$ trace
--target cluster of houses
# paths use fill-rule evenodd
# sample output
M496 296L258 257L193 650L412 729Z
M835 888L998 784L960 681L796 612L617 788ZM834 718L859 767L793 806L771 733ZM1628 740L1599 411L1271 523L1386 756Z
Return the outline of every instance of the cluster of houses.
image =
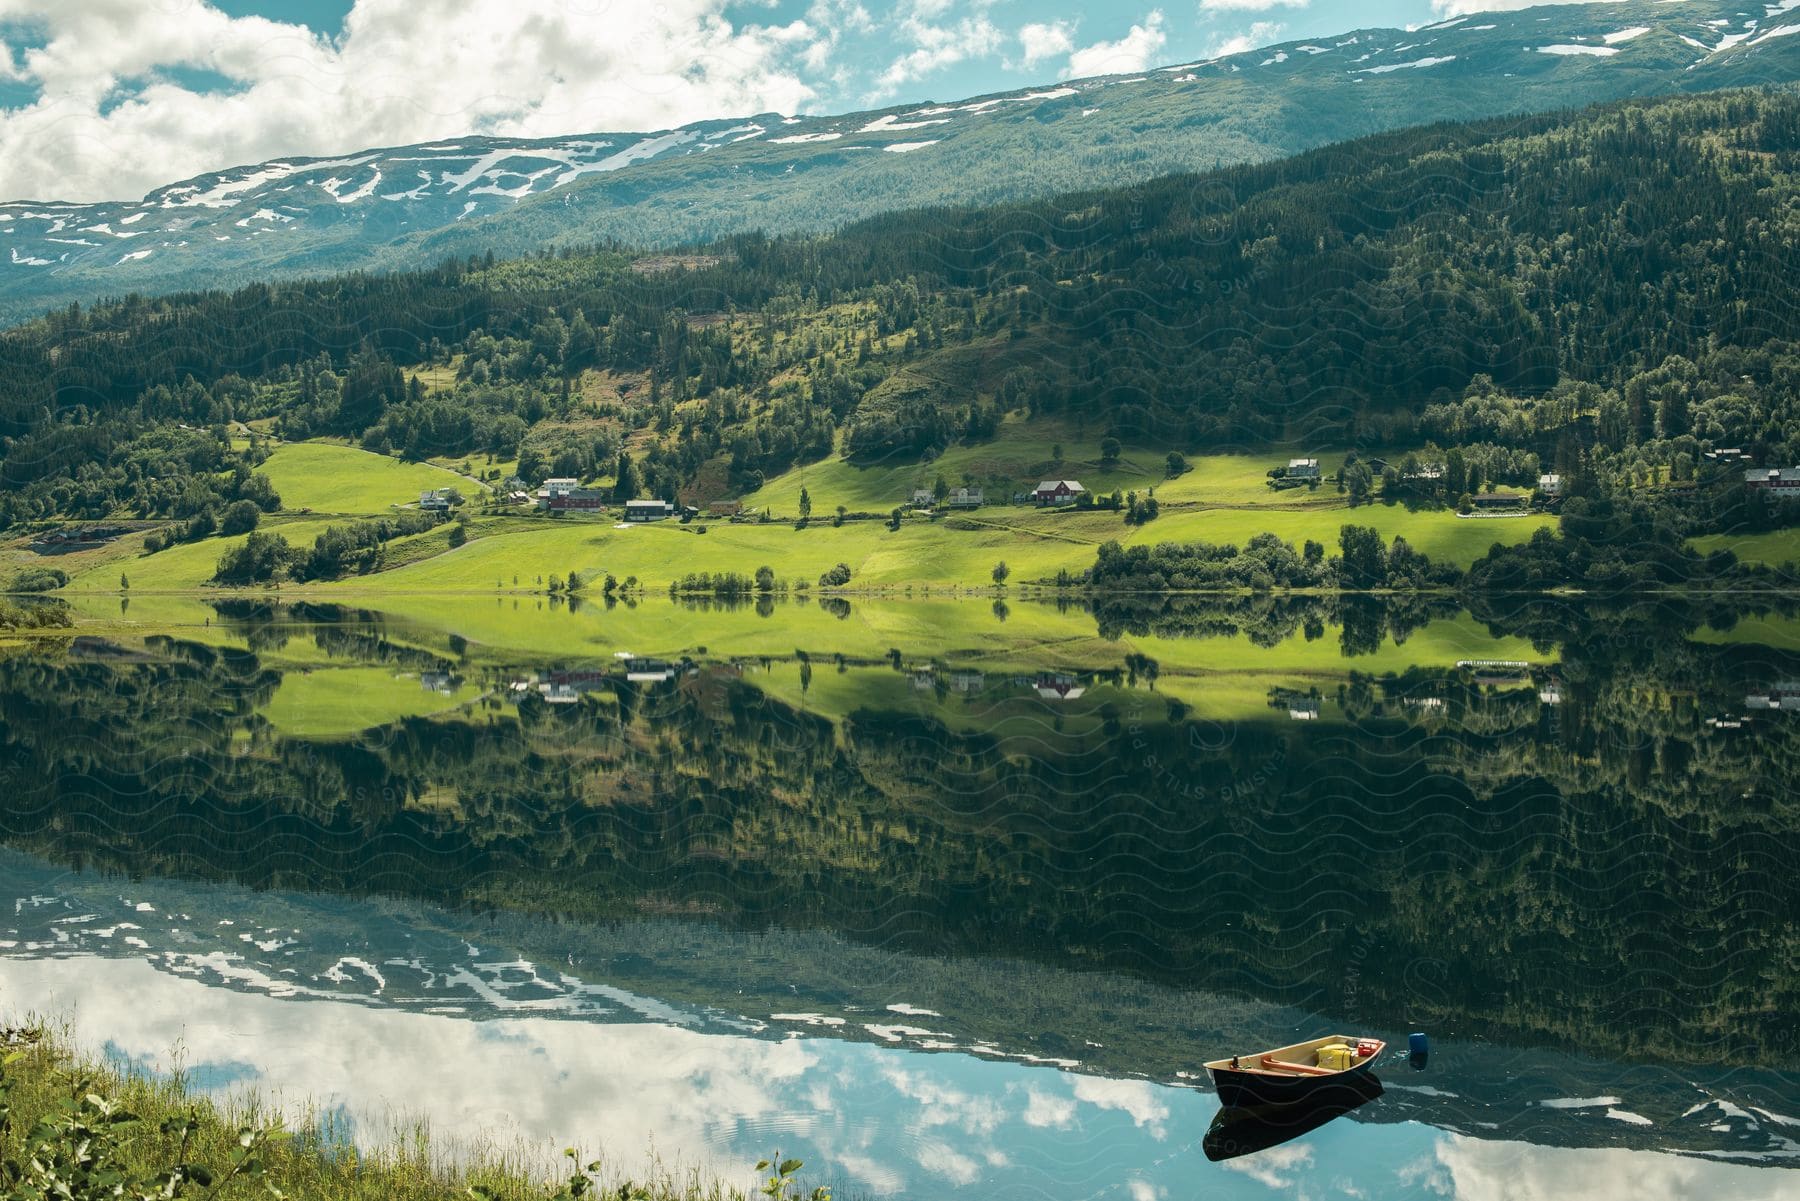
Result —
M33 538L30 543L32 549L40 553L82 548L106 543L130 531L128 527L106 525L64 530L53 530L42 533Z
M555 668L514 679L508 686L515 703L534 693L550 705L570 705L578 703L584 695L600 691L622 681L638 684L663 684L682 674L695 674L699 669L691 664L636 656L626 651L615 654L621 665L611 669L596 666Z
M546 480L537 490L535 499L538 509L550 512L597 511L609 508L613 504L608 490L582 486L577 479L570 477L555 477ZM647 522L662 520L697 512L660 499L642 499L625 501L623 517L626 521Z
M943 502L945 507L953 509L972 509L981 507L985 502L982 488L958 487L950 491ZM916 488L911 492L910 503L914 508L929 509L936 506L937 502L934 490L926 488Z
M1011 500L1015 504L1035 504L1041 507L1060 507L1076 504L1089 491L1077 480L1059 479L1042 481L1031 491L1014 493ZM983 489L978 487L959 487L949 491L942 504L947 509L973 509L981 507L986 503ZM923 509L935 508L938 504L934 491L928 488L914 488L910 494L909 503L911 507Z

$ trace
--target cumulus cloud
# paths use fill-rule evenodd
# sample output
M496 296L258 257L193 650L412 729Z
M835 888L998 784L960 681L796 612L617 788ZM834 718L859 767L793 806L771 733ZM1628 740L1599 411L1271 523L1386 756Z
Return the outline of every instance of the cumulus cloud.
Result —
M1278 7L1307 8L1312 0L1200 0L1199 8L1202 12L1219 11L1265 11Z
M1165 19L1161 10L1153 10L1141 24L1133 25L1123 37L1115 41L1102 41L1074 51L1064 75L1071 78L1101 75L1134 73L1145 69L1164 48L1167 38L1164 28Z
M1019 30L1018 37L1022 50L1022 58L1019 65L1028 69L1046 60L1071 53L1074 49L1071 27L1065 20L1052 22L1027 24Z
M1440 18L1469 15L1485 12L1514 11L1540 6L1550 0L1432 0L1432 11ZM1594 0L1605 3L1620 3L1624 0Z
M997 53L1007 40L1001 30L984 14L965 16L953 22L941 24L935 20L947 11L951 0L915 0L912 11L898 23L897 35L913 48L896 58L876 81L870 99L879 99L891 95L906 84L963 61Z
M599 0L357 0L335 40L301 26L257 17L230 17L202 0L147 4L137 0L0 0L0 31L11 46L30 46L13 58L12 81L36 89L36 100L0 113L0 196L75 200L130 199L171 180L280 156L327 155L365 146L404 144L472 133L530 137L589 131L662 129L700 119L764 111L794 112L815 95L798 71L823 35L803 18L783 25L737 24L723 16L728 0L663 0L655 6ZM200 90L182 82L194 69L222 77L227 86ZM818 5L853 22L860 5Z
M1206 51L1206 58L1219 58L1242 53L1268 45L1278 40L1285 28L1281 22L1259 21L1252 24L1247 32L1230 37L1218 39Z

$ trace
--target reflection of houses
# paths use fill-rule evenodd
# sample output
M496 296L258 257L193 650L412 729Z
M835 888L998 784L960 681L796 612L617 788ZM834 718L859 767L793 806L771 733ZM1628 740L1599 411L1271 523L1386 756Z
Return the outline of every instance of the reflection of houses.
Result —
M1076 480L1048 480L1041 482L1031 494L1032 500L1040 506L1061 506L1075 503L1078 497L1085 494L1087 490Z
M1288 714L1291 720L1311 721L1319 719L1321 711L1321 703L1318 698L1306 697L1297 697L1288 700Z
M672 503L661 500L630 500L625 504L625 517L626 521L644 522L662 520L676 516L677 509Z
M553 704L575 704L585 694L603 688L607 681L606 675L598 669L560 669L539 674L536 681L536 689L546 702ZM515 691L520 691L519 684L514 684Z
M1781 681L1765 689L1748 695L1745 702L1746 708L1752 710L1774 710L1783 711L1800 710L1800 681Z
M1473 682L1478 685L1515 685L1529 682L1530 663L1522 661L1471 659L1458 661L1457 668L1473 672Z
M419 500L419 509L426 511L446 511L450 509L452 504L452 494L449 488L441 488L421 492Z
M643 658L633 658L628 662L625 679L635 683L661 683L673 679L677 673L678 666L661 660Z
M1548 680L1540 687L1538 696L1541 703L1548 706L1555 706L1562 704L1563 696L1560 683L1555 680Z
M1765 490L1783 496L1800 496L1800 467L1783 468L1753 468L1745 471L1745 486L1759 490Z
M427 671L420 674L420 683L422 688L428 691L449 695L455 692L460 683L459 679L447 672L439 671Z
M971 694L981 692L985 685L985 678L983 673L976 671L957 671L950 674L948 683L952 691L963 694Z
M983 490L979 488L959 487L950 492L947 501L948 507L955 509L971 509L981 507L984 502Z
M1708 464L1718 464L1722 465L1740 463L1747 459L1746 452L1741 448L1720 448L1705 452L1704 459Z
M933 691L936 686L936 675L931 669L923 669L913 673L911 679L912 688L916 691Z
M1077 699L1084 694L1085 689L1074 676L1064 673L1048 673L1039 676L1034 680L1032 686L1039 697L1051 701L1065 701Z

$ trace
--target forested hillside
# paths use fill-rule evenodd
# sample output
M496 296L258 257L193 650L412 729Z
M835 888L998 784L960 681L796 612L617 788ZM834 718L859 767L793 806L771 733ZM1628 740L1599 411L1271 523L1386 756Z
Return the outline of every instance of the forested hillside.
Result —
M1444 454L1475 479L1530 486L1535 468L1564 472L1576 501L1644 508L1683 534L1777 521L1725 474L1701 478L1707 450L1740 447L1757 463L1800 462L1800 313L1791 302L1792 248L1800 237L1800 96L1750 92L1613 105L1580 113L1406 130L1264 164L1007 206L894 213L829 236L736 237L684 256L651 258L613 250L512 261L454 261L422 273L337 278L70 308L0 335L3 521L70 515L178 516L244 494L257 449L230 440L226 422L252 422L289 440L334 434L400 457L490 456L530 480L563 473L706 503L741 496L790 467L842 454L857 462L914 462L993 437L1001 422L1057 421L1091 439L1148 440L1191 455L1229 448L1348 448L1363 455ZM1453 504L1457 490L1435 485L1420 501Z

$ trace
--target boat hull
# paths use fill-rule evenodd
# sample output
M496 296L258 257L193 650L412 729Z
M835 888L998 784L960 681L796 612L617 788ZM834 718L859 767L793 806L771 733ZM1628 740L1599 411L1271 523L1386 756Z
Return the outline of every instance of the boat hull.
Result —
M1305 1102L1319 1104L1353 1104L1368 1091L1367 1076L1375 1058L1371 1056L1342 1071L1326 1075L1292 1076L1219 1068L1210 1069L1215 1086L1223 1106L1290 1105Z

